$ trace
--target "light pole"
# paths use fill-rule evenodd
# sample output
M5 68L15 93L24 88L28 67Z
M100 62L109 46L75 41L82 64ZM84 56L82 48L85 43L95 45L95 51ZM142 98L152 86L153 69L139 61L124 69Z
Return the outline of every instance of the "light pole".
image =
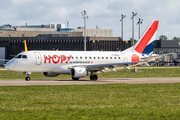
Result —
M131 17L132 21L132 33L133 45L134 47L134 16L138 15L137 14L137 13L132 12L132 19Z
M81 12L84 19L84 51L86 51L86 17L88 20L88 17L86 11L84 10L85 11Z
M121 15L121 21L120 19L121 23L121 35L123 41L123 19L127 16L122 14Z
M139 18L139 22L138 20L137 25L139 24L139 40L140 38L140 24L142 24L143 20L144 19Z

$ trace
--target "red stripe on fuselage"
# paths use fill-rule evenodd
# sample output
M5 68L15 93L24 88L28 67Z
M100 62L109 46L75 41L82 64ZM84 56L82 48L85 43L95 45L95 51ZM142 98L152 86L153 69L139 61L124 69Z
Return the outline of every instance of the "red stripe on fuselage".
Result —
M142 53L149 42L157 30L159 21L154 21L153 23L146 33L142 39L136 47L135 49L137 52L142 54Z

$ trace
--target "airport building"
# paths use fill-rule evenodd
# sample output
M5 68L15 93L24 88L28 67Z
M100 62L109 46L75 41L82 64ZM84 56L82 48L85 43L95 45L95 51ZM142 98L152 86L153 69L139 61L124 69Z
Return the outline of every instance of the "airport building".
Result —
M83 51L84 49L84 31L83 27L78 27L77 29L71 28L65 28L65 24L60 24L38 25L33 25L17 26L13 26L9 24L5 24L5 25L0 26L0 59L10 59L19 53L23 51L24 51L24 45L21 41L25 40L27 41L28 49L31 50L70 50ZM121 41L123 40L119 37L113 37L113 30L111 29L100 29L96 28L98 29L86 29L87 51L102 51L100 50L107 51L121 51L126 49L130 47L131 45L131 41L125 42L127 41ZM169 53L176 53L172 56L168 56L162 61L169 62L174 62L179 63L180 61L180 41L168 40L156 40L154 48L154 53L158 54ZM4 64L1 60L0 65Z
M28 50L51 50L76 51L83 51L84 49L84 37L0 37L0 47L2 51L0 51L0 53L4 53L2 54L0 54L0 59L5 59L3 58L10 59L14 57L14 56L23 51L24 51L24 45L23 41L26 40L28 48ZM129 40L129 42L121 41L123 40L119 37L86 37L87 43L86 42L86 47L87 51L117 51L121 50L121 51L130 47L131 43Z
M13 26L9 24L7 24L0 26L0 37L35 37L39 36L43 37L43 34L45 37L45 34L55 34L56 36L63 37L61 36L70 37L79 37L84 36L84 31L83 27L78 27L77 29L71 28L65 28L65 24L56 24L52 23L48 25L27 25L27 24L24 26ZM89 37L113 37L113 30L111 29L100 29L96 28L98 29L86 29L86 36Z

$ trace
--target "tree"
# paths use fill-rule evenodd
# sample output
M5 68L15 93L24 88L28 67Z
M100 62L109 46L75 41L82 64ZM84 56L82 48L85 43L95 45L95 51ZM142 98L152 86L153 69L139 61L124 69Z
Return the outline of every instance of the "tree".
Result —
M172 41L173 40L180 40L180 37L173 37Z
M159 40L167 40L168 39L167 36L163 35L162 34L159 38Z

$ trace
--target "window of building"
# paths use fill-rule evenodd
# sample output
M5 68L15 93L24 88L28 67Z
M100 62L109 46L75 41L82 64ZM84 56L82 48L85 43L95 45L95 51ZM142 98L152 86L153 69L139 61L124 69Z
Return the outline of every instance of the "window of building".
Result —
M179 47L180 46L180 42L178 42Z
M109 35L111 32L112 31L109 31Z
M94 32L97 33L97 31Z
M93 33L93 31L90 31L90 33Z
M106 33L106 31L103 32Z
M102 33L102 31L99 32Z

